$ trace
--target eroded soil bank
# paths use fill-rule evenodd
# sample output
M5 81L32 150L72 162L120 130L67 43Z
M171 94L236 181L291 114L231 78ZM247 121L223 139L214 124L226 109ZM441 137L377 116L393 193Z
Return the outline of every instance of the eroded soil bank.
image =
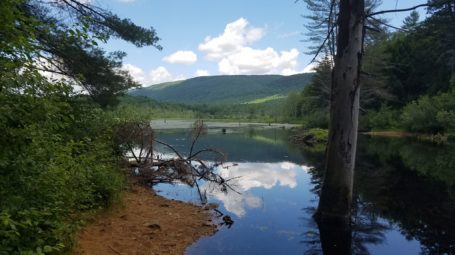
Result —
M211 221L212 216L210 212L195 205L167 199L155 194L151 189L134 183L124 197L124 206L111 212L88 226L79 234L75 251L77 255L85 254L89 255L102 254L145 254L149 255L160 254L184 254L185 248L201 237L212 234L216 231L216 227Z

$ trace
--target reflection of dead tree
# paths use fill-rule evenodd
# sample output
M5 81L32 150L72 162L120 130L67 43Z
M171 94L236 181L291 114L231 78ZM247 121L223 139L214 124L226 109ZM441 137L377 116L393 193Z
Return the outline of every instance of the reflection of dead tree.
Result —
M195 149L198 139L207 132L207 128L204 124L202 120L198 120L192 125L191 132L191 143L188 155L184 155L175 149L172 145L154 138L153 130L148 122L140 121L127 122L119 126L116 131L116 143L121 150L126 154L132 155L131 157L135 162L129 164L135 167L136 173L144 183L171 183L179 181L197 188L202 204L207 203L206 193L200 189L198 181L204 181L216 185L224 192L232 191L237 192L229 183L230 179L226 179L215 172L216 167L223 165L226 157L221 151L211 148L206 148L198 150ZM175 156L169 159L161 159L158 157L152 161L153 151L153 142L164 146L171 150ZM211 162L201 160L200 157L210 155L214 158Z
M226 158L224 154L220 151L212 148L207 148L199 150L195 150L195 146L199 138L207 132L207 128L202 120L197 120L192 126L190 136L191 134L191 143L189 153L186 157L180 153L170 144L154 139L154 142L163 145L171 150L177 157L172 159L164 160L157 159L154 165L157 169L154 174L151 180L153 182L173 182L177 180L197 188L201 201L203 204L207 203L206 193L200 189L198 182L200 180L215 184L220 187L221 191L226 192L229 190L237 192L229 183L230 179L225 179L214 171L216 167L223 165ZM200 156L209 154L213 156L213 160L210 164L200 159Z
M350 223L345 223L334 222L331 224L323 224L317 225L315 221L309 217L304 218L308 225L309 229L304 234L304 240L301 242L306 244L307 248L304 254L307 255L326 254L324 248L334 246L335 253L326 252L329 254L370 254L368 246L382 244L385 240L385 232L390 229L389 225L380 221L379 217L372 212L369 204L364 201L358 195L354 197ZM313 207L304 208L305 215L313 215L316 209Z

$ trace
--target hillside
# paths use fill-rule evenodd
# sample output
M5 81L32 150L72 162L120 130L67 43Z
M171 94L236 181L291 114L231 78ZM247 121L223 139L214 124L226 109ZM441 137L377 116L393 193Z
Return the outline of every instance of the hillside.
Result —
M129 91L129 94L133 96L145 96L163 102L187 104L234 104L263 102L268 101L282 99L289 93L293 91L301 91L306 84L311 80L312 74L298 74L289 76L273 75L244 75L216 76L198 77L181 81L164 83Z

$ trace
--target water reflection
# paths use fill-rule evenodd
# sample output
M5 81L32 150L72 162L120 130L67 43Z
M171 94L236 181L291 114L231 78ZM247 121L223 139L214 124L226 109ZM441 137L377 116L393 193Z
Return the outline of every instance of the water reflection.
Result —
M443 147L402 139L369 138L361 137L359 141L355 180L352 219L351 226L318 226L312 218L317 203L323 172L324 155L322 151L292 145L287 142L285 131L268 131L264 130L244 133L210 134L203 141L202 146L213 146L226 152L230 161L239 163L226 169L220 167L220 172L226 179L240 177L232 180L241 194L220 192L216 187L204 186L212 201L219 202L223 211L233 214L235 225L230 229L222 229L215 235L201 240L188 250L187 254L358 254L455 254L455 146L449 145ZM173 144L184 144L184 140L175 140L183 134L165 134L163 139Z
M416 240L420 243L420 254L455 254L455 202L453 198L455 170L455 147L448 145L443 147L419 142L401 139L371 138L363 137L360 142L355 177L354 197L352 223L348 232L346 226L339 227L335 225L314 227L311 231L319 233L314 238L305 240L309 247L306 254L340 254L329 249L334 243L339 247L351 246L351 254L369 254L378 250L377 246L386 241L388 232L393 228L398 229L407 241ZM312 192L318 195L322 178L323 165L311 169L313 187ZM335 234L344 232L349 234L350 239L341 237ZM309 213L315 212L312 207ZM395 248L392 252L398 253ZM302 153L308 153L303 149ZM405 242L400 245L405 246Z
M230 192L223 192L218 186L211 184L206 184L202 185L202 190L205 190L208 195L223 203L224 206L227 211L234 214L238 217L243 217L246 212L245 208L261 208L264 200L248 191L255 188L271 189L276 186L281 186L291 188L297 187L297 176L299 171L307 171L308 167L295 164L291 162L280 162L278 163L237 163L232 166L219 169L219 174L225 179L230 181L230 185L240 193Z
M360 152L357 165L358 172L356 179L358 192L364 199L372 204L371 210L394 223L399 227L403 235L408 239L414 239L419 241L421 245L421 253L426 254L455 254L455 202L454 198L455 158L455 149L453 145L440 146L402 139L393 139L365 138L360 145L369 149Z

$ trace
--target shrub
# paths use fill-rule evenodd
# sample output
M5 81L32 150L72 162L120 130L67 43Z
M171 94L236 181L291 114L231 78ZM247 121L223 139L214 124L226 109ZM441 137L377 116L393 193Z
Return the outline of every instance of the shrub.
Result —
M370 129L384 130L391 129L395 129L400 127L400 111L395 109L393 109L389 106L385 105L382 105L380 109L376 111L369 111L366 117L367 127Z
M412 102L404 107L402 115L402 121L404 126L407 130L415 132L436 133L443 133L455 129L455 92L442 93L436 96L431 97L427 96L423 96L418 100Z
M108 206L117 196L123 187L124 180L117 166L112 141L111 121L99 110L83 103L69 103L53 97L31 98L24 96L0 95L2 103L0 114L1 126L0 143L2 147L0 155L0 254L51 254L60 253L71 245L71 235L81 223L80 214Z

